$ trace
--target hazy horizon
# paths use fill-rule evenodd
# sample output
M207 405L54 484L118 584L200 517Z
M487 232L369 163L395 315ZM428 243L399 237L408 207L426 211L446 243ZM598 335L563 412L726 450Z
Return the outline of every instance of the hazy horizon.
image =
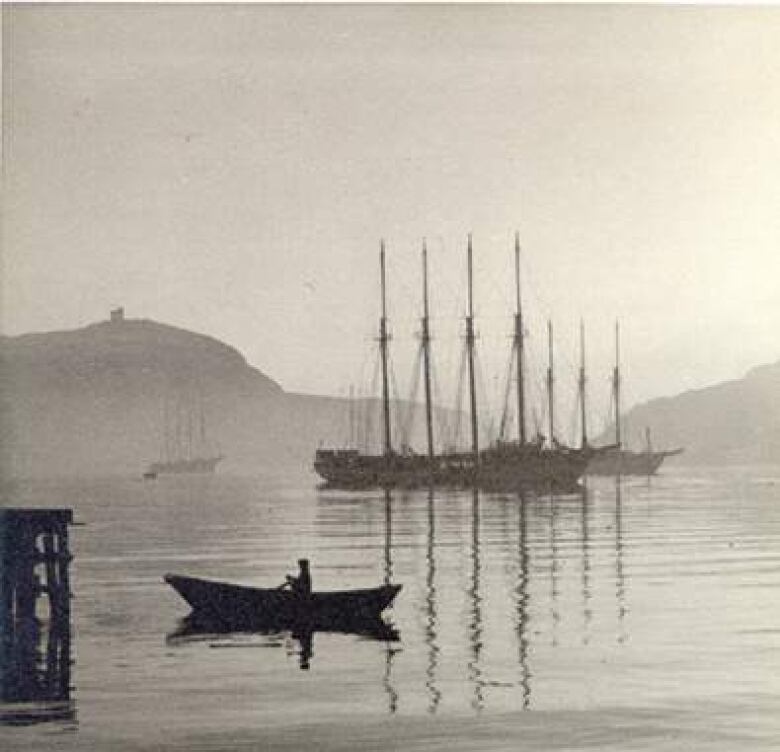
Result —
M613 349L613 321L619 317L629 403L739 377L753 366L780 358L775 332L780 326L779 177L773 168L780 156L780 8L761 7L639 6L381 6L113 5L3 6L3 128L2 329L6 335L76 328L107 318L110 308L213 336L235 347L287 391L341 395L365 367L378 317L378 253L380 237L388 244L389 313L399 378L411 369L420 304L420 247L428 239L434 337L442 373L452 374L461 342L467 232L473 232L476 316L486 380L504 378L512 322L514 232L520 231L529 344L538 366L544 364L546 318L554 319L560 383L576 363L579 319L586 319L591 390L607 392Z

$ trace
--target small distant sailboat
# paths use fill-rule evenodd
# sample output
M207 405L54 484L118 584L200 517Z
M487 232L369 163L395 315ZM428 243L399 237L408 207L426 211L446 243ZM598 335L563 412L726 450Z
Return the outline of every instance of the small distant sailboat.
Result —
M196 432L192 400L178 399L172 416L167 399L164 404L164 435L162 444L161 459L150 464L142 475L145 480L153 480L162 475L199 474L209 474L214 472L218 463L225 458L220 452L214 450L211 442L207 437L206 423L202 397L199 397L197 407L197 420L198 428Z
M615 362L612 381L612 391L615 419L615 446L593 457L588 464L586 471L587 475L610 476L630 475L635 476L648 476L656 474L665 459L683 452L683 448L655 451L652 446L649 427L645 428L646 444L644 450L636 451L622 448L620 400L620 389L621 383L619 367L619 329L617 321L615 327ZM581 399L584 405L584 377L580 378Z

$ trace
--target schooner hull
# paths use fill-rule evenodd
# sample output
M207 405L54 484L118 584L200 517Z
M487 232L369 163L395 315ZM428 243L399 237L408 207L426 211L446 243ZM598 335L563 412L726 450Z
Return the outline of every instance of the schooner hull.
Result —
M482 451L478 465L471 453L457 453L438 455L431 460L425 455L366 455L353 450L318 450L313 468L324 479L326 487L349 490L380 488L467 488L476 487L486 491L511 492L522 490L575 490L593 453L578 450L542 449L535 445L501 444Z
M224 457L218 456L216 457L207 457L175 460L166 462L155 462L150 465L147 473L152 475L175 474L207 474L214 473L217 465Z
M588 463L593 455L590 450L585 451L567 448L542 449L534 445L519 446L516 444L508 443L495 446L483 452L477 486L487 491L511 491L528 489L542 491L571 491L576 489Z
M621 475L636 476L646 476L655 475L666 458L679 454L684 450L680 449L661 451L648 451L636 452L628 450L613 449L595 456L588 464L586 471L587 475L602 476L617 476Z

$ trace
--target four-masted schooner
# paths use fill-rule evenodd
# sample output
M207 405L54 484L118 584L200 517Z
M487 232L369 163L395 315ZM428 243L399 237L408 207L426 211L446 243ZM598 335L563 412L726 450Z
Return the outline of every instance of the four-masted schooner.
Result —
M379 328L382 386L383 445L381 453L365 453L353 448L317 449L313 467L329 487L347 489L385 488L474 487L489 491L510 492L526 489L574 490L590 459L601 451L586 445L579 448L567 447L557 441L554 434L552 340L552 326L548 326L550 360L547 373L549 430L549 441L539 434L531 440L526 436L524 366L524 336L519 273L519 235L515 236L515 268L516 310L514 319L513 356L517 373L517 393L518 435L515 441L500 440L480 449L476 382L472 271L472 238L468 236L468 311L465 320L465 338L470 408L471 450L435 452L433 438L427 269L427 252L423 245L423 312L421 329L427 446L427 454L396 451L393 446L390 413L388 362L388 336L386 306L385 249L383 241L380 249L381 313Z
M146 479L153 479L161 475L204 474L214 473L217 466L225 457L219 452L215 452L211 441L207 438L205 414L201 395L197 404L197 420L198 430L195 434L195 417L190 395L186 395L186 400L179 394L171 416L167 399L165 401L163 427L164 434L160 459L149 464L142 476ZM184 420L182 415L183 409L185 413Z

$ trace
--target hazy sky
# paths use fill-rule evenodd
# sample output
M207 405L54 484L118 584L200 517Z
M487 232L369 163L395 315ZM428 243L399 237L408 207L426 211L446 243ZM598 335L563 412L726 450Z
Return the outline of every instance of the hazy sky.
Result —
M554 317L561 388L572 383L578 318L586 318L592 390L606 396L614 317L621 318L626 386L630 400L672 393L739 375L754 364L780 359L780 9L631 6L31 6L3 8L4 156L2 322L6 334L78 327L107 317L110 308L210 334L239 348L250 361L290 390L339 394L368 370L376 325L379 238L387 239L390 306L399 381L410 371L419 304L419 253L422 236L428 237L434 326L441 379L454 378L465 294L465 235L474 233L476 310L486 384L503 379L512 314L513 233L520 230L530 338L541 368L545 318Z

